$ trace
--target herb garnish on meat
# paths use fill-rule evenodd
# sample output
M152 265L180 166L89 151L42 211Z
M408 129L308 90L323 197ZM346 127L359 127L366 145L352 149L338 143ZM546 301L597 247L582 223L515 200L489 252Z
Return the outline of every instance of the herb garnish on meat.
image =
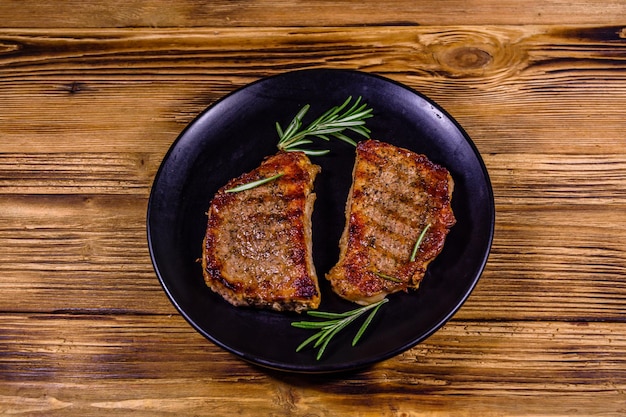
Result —
M234 193L243 191L254 188L261 185L268 183L275 180L284 175L284 173L280 173L270 177L261 179L247 183L225 190L226 193Z
M415 244L410 258L410 262L414 262L416 258L419 248L426 234L426 233L431 226L429 222L422 231L417 240Z

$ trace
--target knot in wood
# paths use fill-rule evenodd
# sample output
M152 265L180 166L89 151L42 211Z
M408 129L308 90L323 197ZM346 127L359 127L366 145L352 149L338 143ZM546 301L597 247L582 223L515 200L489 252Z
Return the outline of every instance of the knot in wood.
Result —
M492 55L488 52L480 48L468 46L462 46L447 51L442 56L442 60L449 68L455 68L462 71L474 70L486 67L493 61Z

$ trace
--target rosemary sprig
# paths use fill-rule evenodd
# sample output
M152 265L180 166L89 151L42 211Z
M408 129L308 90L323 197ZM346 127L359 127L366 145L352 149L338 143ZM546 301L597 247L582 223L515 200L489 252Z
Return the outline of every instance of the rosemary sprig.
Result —
M416 258L418 250L426 234L426 233L431 226L430 222L422 231L417 240L415 244L410 258L410 262L414 262Z
M375 271L372 271L375 275L379 277L393 282L400 283L403 281L398 278L387 274Z
M314 342L313 348L319 348L316 358L318 361L322 356L331 339L339 332L366 312L372 310L369 315L363 323L352 341L352 346L356 345L373 319L379 309L388 299L384 298L378 302L365 306L343 313L335 313L316 311L308 311L307 314L313 317L329 319L325 321L302 321L291 323L293 327L308 329L316 329L319 331L308 338L296 348L296 352L298 352L311 343Z
M234 193L243 191L251 189L270 182L275 180L284 175L284 173L280 173L270 177L264 178L237 186L230 189L225 190L226 193Z
M330 150L313 150L301 147L314 142L306 136L314 136L329 141L331 137L341 140L356 146L356 142L343 133L346 129L368 138L371 132L365 125L365 120L372 117L372 109L368 108L366 103L361 104L360 96L353 105L344 111L353 98L349 96L342 105L331 108L303 129L302 122L303 118L311 106L307 104L299 111L288 126L284 130L276 121L276 129L279 136L278 149L285 151L301 151L309 155L317 156L326 154Z

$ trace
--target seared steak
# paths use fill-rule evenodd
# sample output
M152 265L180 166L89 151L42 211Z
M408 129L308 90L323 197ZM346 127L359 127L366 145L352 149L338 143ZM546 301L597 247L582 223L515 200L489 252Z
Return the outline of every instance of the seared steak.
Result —
M311 217L314 201L313 182L321 167L311 163L307 156L300 152L280 152L265 159L258 168L230 181L215 194L208 211L208 223L203 245L202 265L205 282L213 290L233 305L297 311L317 308L320 301L320 292L311 252ZM239 192L228 192L235 187L274 176L279 174L283 175L259 186Z
M346 206L346 225L340 241L340 255L338 263L326 274L334 291L342 297L360 304L373 303L392 293L418 287L428 265L441 251L450 228L455 224L455 218L450 205L454 182L446 169L431 162L426 156L374 140L368 140L358 143L352 185ZM425 229L426 231L411 261L419 237Z

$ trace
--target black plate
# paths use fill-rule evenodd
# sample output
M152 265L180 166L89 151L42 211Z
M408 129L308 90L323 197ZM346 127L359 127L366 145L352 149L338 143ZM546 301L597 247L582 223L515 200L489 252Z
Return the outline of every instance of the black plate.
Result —
M153 184L147 212L148 241L153 263L160 282L174 305L195 329L214 343L246 360L262 366L288 371L318 373L351 370L367 366L405 351L434 333L457 311L473 289L486 263L492 241L495 212L491 185L481 157L466 133L447 113L426 97L400 84L378 76L354 71L332 70L307 70L291 72L257 81L224 97L199 115L179 136L164 159ZM316 360L314 350L295 351L298 344L313 333L309 330L293 328L290 324L301 317L295 314L232 307L204 285L200 264L201 244L206 225L206 212L213 195L227 180L257 167L264 157L276 152L277 135L273 124L278 120L284 127L304 104L311 104L311 109L303 122L308 123L328 108L342 103L347 96L361 96L374 110L374 118L367 120L374 138L421 153L449 169L455 182L452 206L457 220L439 257L431 264L419 290L390 296L390 302L384 305L357 346L350 347L351 339L358 328L356 324L333 339L321 360ZM330 142L331 154L311 159L323 167L316 183L317 199L313 216L314 258L322 289L322 311L345 311L356 306L334 296L323 276L338 258L338 242L344 223L344 206L351 179L355 148L343 142Z

